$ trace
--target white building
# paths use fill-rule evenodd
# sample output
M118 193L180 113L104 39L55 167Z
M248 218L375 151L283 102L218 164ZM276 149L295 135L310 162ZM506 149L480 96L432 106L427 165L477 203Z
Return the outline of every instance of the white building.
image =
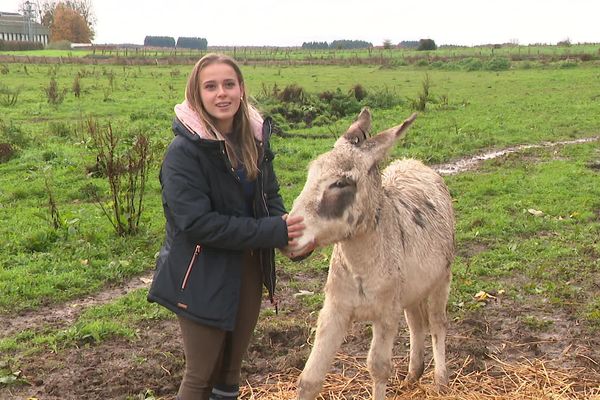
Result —
M49 32L48 28L17 13L5 12L0 11L0 40L9 41L26 41L40 43L47 45L49 38Z

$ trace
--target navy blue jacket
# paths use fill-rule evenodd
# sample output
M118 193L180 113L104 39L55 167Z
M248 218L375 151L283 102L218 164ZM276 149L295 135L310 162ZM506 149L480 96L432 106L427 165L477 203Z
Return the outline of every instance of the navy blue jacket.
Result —
M224 141L203 139L188 130L179 120L175 119L173 125L175 137L167 150L161 167L160 176L164 214L166 218L166 237L158 257L154 279L148 294L149 301L158 303L180 315L200 323L226 330L233 330L238 307L241 281L242 256L244 250L253 249L259 252L264 281L272 300L275 288L274 248L284 247L288 241L287 225L281 217L285 211L272 163L274 156L268 144L271 131L271 119L266 119L263 125L263 141L257 141L259 152L259 174L255 182L256 187L253 207L254 217L249 217L242 185L226 154Z

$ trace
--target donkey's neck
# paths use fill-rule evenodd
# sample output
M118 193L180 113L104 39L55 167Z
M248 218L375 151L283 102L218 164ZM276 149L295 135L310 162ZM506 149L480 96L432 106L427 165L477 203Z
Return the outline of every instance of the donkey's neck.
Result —
M346 261L354 273L360 274L364 272L366 273L372 269L372 265L379 263L382 256L382 252L385 251L383 240L380 233L377 232L377 226L374 226L369 229L354 235L338 243Z

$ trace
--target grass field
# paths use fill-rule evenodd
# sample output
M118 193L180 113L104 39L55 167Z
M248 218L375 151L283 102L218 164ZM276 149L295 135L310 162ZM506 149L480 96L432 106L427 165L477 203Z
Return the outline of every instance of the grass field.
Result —
M173 398L184 366L175 325L171 314L145 301L147 281L163 236L163 220L157 176L161 155L169 141L173 106L181 100L190 65L147 66L3 63L0 68L0 142L10 144L15 154L0 163L0 324L6 328L0 331L0 398ZM457 221L457 252L449 310L452 321L448 352L455 370L462 361L483 359L491 353L509 363L521 358L554 360L553 368L584 368L579 387L585 388L562 398L585 398L600 379L600 300L600 85L600 65L593 61L569 65L559 62L496 71L417 66L288 66L242 65L249 91L261 106L273 89L296 84L312 95L338 89L345 94L359 83L369 92L388 93L397 100L391 108L373 107L373 133L397 124L410 114L427 78L430 83L427 106L390 158L416 157L433 166L512 146L590 138L584 143L527 149L478 164L475 168L445 177L455 201ZM320 308L330 249L325 247L297 265L279 257L281 312L277 317L265 306L244 372L251 385L260 384L269 374L301 368L310 348L306 344ZM97 160L85 125L89 117L110 125L126 142L137 133L149 134L156 155L150 173L139 234L119 237L88 191L91 185L106 191L106 178L89 173ZM276 167L287 207L303 187L307 162L328 149L353 120L350 115L320 126L293 125L288 133L306 136L273 137ZM367 327L357 326L341 350L353 355L364 354L369 338ZM52 226L50 194L60 215L60 228ZM53 78L60 101L51 105L48 93ZM399 337L396 351L404 353L405 330ZM294 297L301 290L313 291L314 295ZM73 89L77 78L81 94L76 98ZM480 372L486 369L476 362L470 366ZM112 365L109 354L121 361ZM96 370L84 367L93 360ZM81 373L68 374L79 366Z

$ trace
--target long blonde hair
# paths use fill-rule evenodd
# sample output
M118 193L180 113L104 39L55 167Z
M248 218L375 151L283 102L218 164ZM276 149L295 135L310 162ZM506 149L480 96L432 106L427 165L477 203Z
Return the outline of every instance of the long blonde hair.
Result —
M252 125L250 121L250 108L254 108L248 102L242 72L234 59L226 55L214 53L209 53L204 56L196 63L189 76L188 81L186 86L185 97L190 106L198 115L201 122L209 132L218 132L214 119L206 110L201 100L200 87L200 72L208 65L220 63L227 64L233 68L237 76L238 82L244 93L240 101L240 107L234 116L233 123L234 133L239 134L239 161L243 166L246 172L247 179L251 181L255 179L258 175L258 150L255 142ZM238 166L238 158L231 144L226 139L226 144L228 151L228 156L233 166Z

